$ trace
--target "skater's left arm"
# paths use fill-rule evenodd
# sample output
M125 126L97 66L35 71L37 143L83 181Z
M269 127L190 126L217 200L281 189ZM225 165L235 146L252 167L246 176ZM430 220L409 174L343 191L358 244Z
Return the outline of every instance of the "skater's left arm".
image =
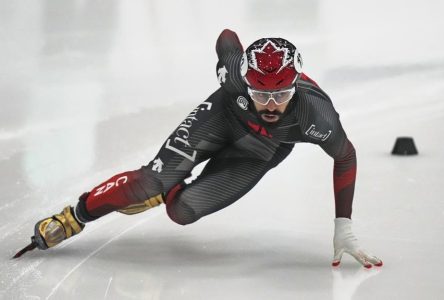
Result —
M321 89L316 86L311 86L309 90L299 93L299 99L296 109L298 116L304 141L319 145L326 153L334 159L333 181L334 185L335 205L335 217L351 218L356 174L356 153L353 145L349 140L340 122L338 113L336 112L330 99Z
M343 253L348 253L366 268L371 268L373 265L378 266L382 266L382 261L378 258L370 254L361 247L351 228L352 223L351 218L353 200L356 175L356 152L354 146L347 137L341 125L338 117L335 124L336 134L331 133L332 139L327 143L321 145L325 152L329 154L334 160L333 177L335 200L335 211L336 215L335 222L334 245L334 256L332 266L338 266L341 261Z
M333 181L335 201L335 214L336 218L346 218L351 219L353 201L356 177L357 165L356 152L354 146L347 137L338 119L333 127L327 131L327 135L331 131L328 143L321 143L320 146L326 153L334 159L333 174Z
M343 253L348 253L366 268L371 268L373 265L378 266L382 266L382 261L361 248L351 228L351 219L357 164L355 148L348 138L340 122L339 117L332 104L328 96L322 97L324 95L319 92L317 98L312 94L308 97L303 95L299 101L300 119L302 132L308 142L319 144L322 149L330 156L334 159L333 176L333 180L335 200L335 215L334 256L332 266L339 266Z

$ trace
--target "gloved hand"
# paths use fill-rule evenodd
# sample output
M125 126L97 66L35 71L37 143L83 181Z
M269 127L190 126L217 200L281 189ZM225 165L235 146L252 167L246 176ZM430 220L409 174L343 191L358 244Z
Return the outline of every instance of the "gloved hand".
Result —
M366 268L370 268L374 265L379 267L383 265L382 260L368 253L360 247L356 237L352 232L351 227L352 221L347 218L337 218L333 221L335 222L334 245L334 258L331 266L337 266L340 264L342 256L344 252L349 254L353 257Z

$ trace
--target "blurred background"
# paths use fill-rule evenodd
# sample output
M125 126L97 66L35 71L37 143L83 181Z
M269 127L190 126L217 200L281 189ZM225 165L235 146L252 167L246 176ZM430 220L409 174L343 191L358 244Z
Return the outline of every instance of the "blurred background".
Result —
M444 184L444 134L441 128L444 118L444 34L443 3L439 1L264 0L224 1L121 0L15 1L0 0L0 244L0 299L74 298L145 299L296 299L394 299L439 298L444 292L442 282L444 211L440 187ZM217 60L214 44L224 28L236 31L245 47L261 37L281 37L293 41L303 56L305 73L316 81L331 97L349 137L357 149L359 167L354 209L355 230L363 244L387 263L381 270L363 270L350 259L338 270L331 270L333 217L332 161L318 146L298 144L287 161L269 173L255 189L231 207L183 228L169 221L162 208L132 217L113 214L90 225L90 229L61 246L44 252L35 251L16 261L8 259L29 241L35 222L75 202L78 196L118 172L139 168L152 159L167 136L189 112L219 87L215 71ZM397 136L413 136L420 154L415 157L391 157L390 152Z

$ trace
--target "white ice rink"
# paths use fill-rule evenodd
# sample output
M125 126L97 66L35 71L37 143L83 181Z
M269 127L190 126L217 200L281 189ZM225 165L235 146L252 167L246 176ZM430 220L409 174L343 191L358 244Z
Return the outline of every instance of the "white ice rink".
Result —
M0 299L203 299L207 300L240 299L444 299L444 293L444 64L444 2L432 0L414 1L252 0L238 1L174 0L116 1L68 0L0 1ZM46 251L33 251L16 260L10 258L29 242L35 222L59 211L68 204L75 205L79 195L119 172L138 168L152 159L167 136L195 106L217 89L215 41L224 27L236 31L245 47L260 37L279 36L293 41L304 57L304 69L331 97L358 155L358 173L353 212L354 230L362 245L384 261L384 267L367 271L346 255L340 268L331 268L334 209L332 178L332 160L317 146L299 143L285 162L268 173L252 191L230 207L184 227L169 221L163 206L135 216L114 213L88 225L82 233L59 246ZM420 154L413 157L394 157L389 154L397 136L413 136Z

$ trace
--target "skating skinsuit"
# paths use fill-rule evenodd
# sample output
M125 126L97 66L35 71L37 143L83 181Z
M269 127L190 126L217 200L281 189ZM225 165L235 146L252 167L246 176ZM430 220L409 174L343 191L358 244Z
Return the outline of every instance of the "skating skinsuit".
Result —
M81 196L76 209L77 216L83 221L90 221L109 213L136 203L140 203L158 194L164 194L167 213L174 222L185 225L194 222L202 217L215 212L235 202L248 192L268 171L276 166L288 156L297 142L317 143L334 161L333 175L336 213L336 217L350 217L351 213L356 173L356 157L354 148L345 133L330 99L316 84L304 74L300 74L296 82L296 92L278 123L270 126L259 118L245 86L240 85L236 88L220 88L188 115L166 140L158 153L150 163L137 170L118 174ZM196 165L209 159L201 174L189 184L183 183Z

